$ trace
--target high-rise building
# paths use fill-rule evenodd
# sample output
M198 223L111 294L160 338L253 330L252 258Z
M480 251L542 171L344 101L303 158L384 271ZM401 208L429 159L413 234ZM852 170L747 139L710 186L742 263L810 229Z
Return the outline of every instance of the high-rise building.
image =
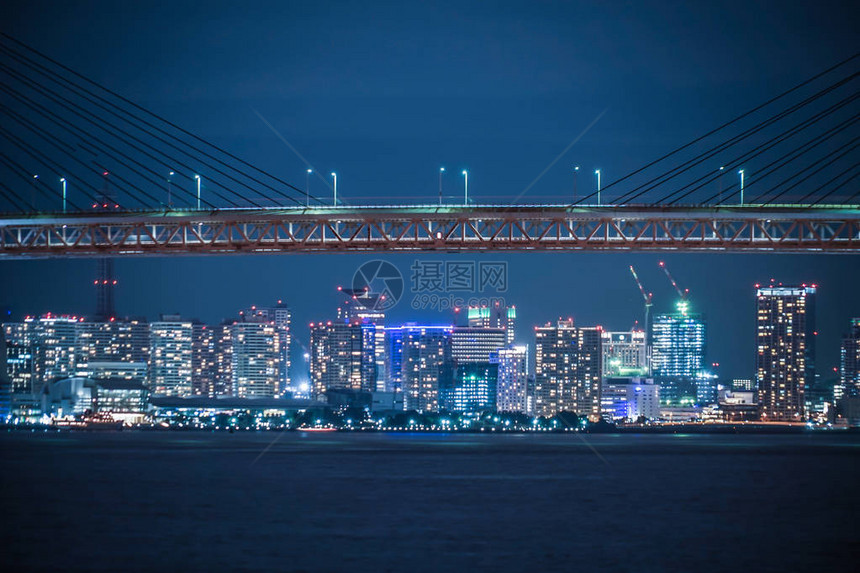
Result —
M5 341L7 358L5 364L6 373L9 379L11 394L34 394L39 384L36 351L37 345L36 324L31 320L19 323L7 323L3 325L3 337Z
M653 377L660 387L660 396L664 404L672 406L687 406L697 403L697 383L705 372L706 334L706 324L702 315L689 312L689 303L682 301L677 304L677 312L673 313L656 314L652 321L651 356L651 365Z
M386 307L383 298L385 294L370 293L367 289L360 290L338 287L338 292L344 296L344 300L337 310L337 317L340 322L357 323L363 325L365 342L363 347L366 354L364 365L365 373L363 377L367 380L375 377L376 383L375 391L386 391L387 349L385 323L385 312L381 309ZM373 352L373 362L369 361L371 348Z
M97 322L79 321L76 325L76 362L83 364L90 362L147 362L149 357L149 326L144 320L133 319L131 320L116 320L104 322Z
M490 306L469 306L467 310L468 327L495 329L501 329L505 331L505 344L513 344L515 337L516 308L513 306L502 306L500 302L496 301Z
M440 405L442 409L457 412L477 412L497 409L497 395L498 363L486 362L469 363L457 364L453 379L449 385L439 385Z
M498 372L498 351L506 345L506 332L504 328L494 328L487 326L471 326L467 327L453 327L451 334L451 352L453 363L453 376L447 379L446 384L440 385L440 407L452 411L472 411L495 410Z
M290 385L292 333L291 328L291 312L289 308L282 300L278 300L276 305L269 307L262 307L254 306L240 311L240 322L268 322L273 324L278 333L279 348L278 369L279 385L278 394L283 393Z
M851 330L842 340L840 352L840 380L841 394L853 397L860 396L860 318L854 318L851 322Z
M311 345L310 360L312 394L320 399L329 389L341 389L370 392L376 390L376 380L363 378L372 369L365 363L370 355L373 371L376 372L372 349L366 349L366 331L360 323L347 323L339 321L330 322L311 323L310 341Z
M454 372L451 348L451 335L453 326L422 326L410 324L402 326L386 328L389 352L388 369L389 380L388 384L395 391L403 391L405 409L424 411L437 411L440 406L439 388L449 388Z
M50 313L39 318L37 322L37 348L36 352L37 362L37 372L43 384L60 378L64 378L72 375L75 369L75 352L76 326L79 321L78 317L62 316L57 316Z
M602 327L575 327L571 319L535 328L536 342L535 414L545 416L552 416L565 411L583 415L595 420L600 416L602 349L601 335Z
M270 322L237 322L230 326L232 346L231 358L233 383L237 398L271 398L279 395L281 346L279 335L280 329Z
M0 421L5 422L11 414L11 403L12 387L11 378L9 375L7 348L5 333L5 328L0 333L0 365L3 365L0 368Z
M498 374L496 396L496 406L498 411L524 413L528 411L528 381L529 377L528 358L528 346L520 345L498 350Z
M174 315L165 315L158 321L150 323L150 345L149 390L156 396L188 397L192 395L192 390L194 323Z
M233 385L232 357L233 353L232 328L232 323L226 322L220 325L209 328L213 331L214 343L214 362L211 382L212 386L209 390L209 395L217 397L224 396L235 396L237 392Z
M756 333L757 337L756 378L762 419L766 421L803 421L804 415L805 387L814 381L814 348L815 298L816 290L815 285L794 287L775 286L757 287L756 300Z
M632 330L631 331L615 332L606 331L602 332L602 371L604 377L617 376L639 376L647 374L647 365L645 331Z
M506 339L506 331L500 328L480 327L454 327L451 333L452 358L457 364L474 363L488 363L491 355L496 353L507 344Z
M195 322L193 328L192 353L192 395L197 396L216 397L216 392L217 362L219 329Z

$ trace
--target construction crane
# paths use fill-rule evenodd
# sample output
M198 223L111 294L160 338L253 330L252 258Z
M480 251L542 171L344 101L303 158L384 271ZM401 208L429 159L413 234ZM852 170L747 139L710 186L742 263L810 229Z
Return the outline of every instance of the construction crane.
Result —
M650 312L653 305L652 298L652 293L647 293L644 288L633 266L630 265L629 269L642 295L645 305L645 323L644 327L645 337L645 350L646 348L645 362L646 370L649 377L651 375L650 346L650 338L649 334L650 326Z
M689 289L685 289L682 291L675 280L670 273L664 262L660 260L659 265L664 272L674 288L678 294L682 302L686 300L687 296L689 293Z

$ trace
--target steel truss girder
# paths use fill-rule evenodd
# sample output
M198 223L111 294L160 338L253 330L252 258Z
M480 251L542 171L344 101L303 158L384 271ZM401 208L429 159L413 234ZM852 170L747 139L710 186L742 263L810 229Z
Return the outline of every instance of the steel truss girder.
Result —
M768 208L749 206L730 208L642 207L571 208L566 206L514 206L432 207L367 207L328 209L236 209L211 211L98 213L70 215L40 215L29 217L0 217L0 257L41 257L304 252L437 251L648 251L775 252L860 253L860 209L853 207L790 207Z

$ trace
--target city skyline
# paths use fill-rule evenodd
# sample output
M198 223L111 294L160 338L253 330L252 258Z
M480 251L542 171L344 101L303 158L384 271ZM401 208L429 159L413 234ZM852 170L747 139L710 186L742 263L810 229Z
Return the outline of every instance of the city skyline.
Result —
M799 277L796 281L780 280L779 276L758 278L747 285L730 282L725 276L734 270L730 264L723 274L718 265L672 263L694 257L655 255L621 256L609 255L619 260L605 286L591 281L590 296L602 298L605 306L587 303L588 296L558 297L558 289L550 289L536 305L532 297L517 294L529 292L529 287L519 274L515 263L509 264L510 286L503 299L517 308L517 336L526 338L517 342L532 344L525 333L532 327L561 318L573 317L578 325L602 326L606 331L624 331L643 324L644 316L637 288L623 263L643 258L654 261L654 267L637 262L636 267L654 297L653 315L675 311L678 297L658 267L657 261L668 261L676 270L677 280L690 290L689 301L691 312L704 314L708 327L707 365L718 362L720 378L748 378L754 375L754 324L750 310L755 306L755 284L769 284L771 277L784 284L817 284L821 292L818 305L818 373L825 378L836 378L840 360L838 346L850 319L860 314L860 302L851 285L860 283L860 269L840 264L842 257L831 258L832 264L816 265L828 272L784 272L786 277ZM173 304L161 304L157 298L158 289L144 289L131 278L137 275L136 262L120 261L117 265L117 315L124 317L144 317L151 322L163 314L179 314L184 319L215 325L256 304L264 307L266 301L282 300L290 309L296 343L290 357L293 361L301 359L300 349L309 344L309 333L305 325L315 321L334 319L342 301L336 286L351 282L353 268L321 269L320 274L334 275L330 289L303 290L299 283L287 280L282 288L277 288L277 281L260 281L244 287L261 295L237 293L234 298L219 298L202 308L193 290L166 289L161 292ZM37 293L18 291L25 300L35 294L41 299L68 300L67 305L38 303L26 308L18 302L9 317L35 316L49 312L90 317L95 315L96 295L86 275L96 273L96 262L72 261L70 279L62 285L47 285ZM468 321L450 310L413 309L406 297L387 312L390 321L448 325ZM188 282L205 283L193 265L178 265L174 277L186 274ZM415 257L403 255L386 258L396 263L405 277ZM548 299L555 299L556 313L535 312ZM809 280L809 275L841 277L832 282ZM723 293L744 302L724 307ZM218 278L242 288L240 281L227 276ZM720 294L716 298L704 291L705 284ZM130 306L138 306L143 312L126 312ZM70 284L77 274L84 285ZM750 271L745 274L761 277L765 273ZM0 285L0 303L4 289L12 284ZM300 292L292 300L285 293ZM578 282L570 281L572 289L584 283ZM696 266L711 269L702 274ZM70 301L69 292L75 292L76 298ZM535 255L552 258L565 255ZM762 265L777 270L772 263ZM177 286L175 278L167 286ZM356 256L355 270L361 265ZM122 270L127 264L131 273ZM5 265L22 265L6 261Z

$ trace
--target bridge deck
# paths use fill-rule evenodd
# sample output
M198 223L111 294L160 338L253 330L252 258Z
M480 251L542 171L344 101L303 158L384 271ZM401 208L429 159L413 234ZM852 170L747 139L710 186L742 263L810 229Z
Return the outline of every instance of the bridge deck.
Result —
M445 205L387 206L147 211L130 211L0 216L0 257L38 257L305 252L432 251L576 251L581 250L755 252L801 252L860 253L860 206L826 205L753 205L710 207L657 206L484 205L460 206Z

